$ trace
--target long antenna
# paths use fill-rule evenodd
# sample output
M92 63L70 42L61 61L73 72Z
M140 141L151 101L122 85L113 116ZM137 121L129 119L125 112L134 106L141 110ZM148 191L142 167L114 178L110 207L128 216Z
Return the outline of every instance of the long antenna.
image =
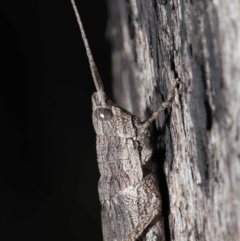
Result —
M82 23L81 19L79 14L74 0L71 0L72 5L75 13L80 30L85 47L87 55L89 62L92 75L97 92L104 92L104 89L103 84L100 77L98 70L93 58L88 42L84 29Z

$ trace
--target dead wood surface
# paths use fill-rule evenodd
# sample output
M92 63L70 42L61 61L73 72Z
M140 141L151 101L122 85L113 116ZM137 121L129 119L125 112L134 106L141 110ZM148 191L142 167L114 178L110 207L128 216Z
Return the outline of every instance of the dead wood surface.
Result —
M240 138L239 134L240 126L240 10L240 4L238 0L229 1L219 0L209 1L119 0L108 0L110 17L107 34L112 44L112 52L114 87L114 93L117 103L138 116L143 120L165 99L170 87L178 77L183 82L173 102L172 110L160 115L154 124L156 128L153 134L156 138L156 147L161 153L157 161L160 167L164 163L159 173L160 186L165 182L161 188L165 220L167 240L190 241L201 240L236 241L240 240Z

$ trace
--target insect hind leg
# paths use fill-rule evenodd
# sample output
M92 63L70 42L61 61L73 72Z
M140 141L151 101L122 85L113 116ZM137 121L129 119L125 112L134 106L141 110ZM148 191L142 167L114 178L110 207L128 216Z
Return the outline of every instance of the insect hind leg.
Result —
M121 200L124 204L129 216L132 221L133 227L130 233L126 237L125 241L134 241L138 239L148 227L150 225L151 225L161 212L161 200L160 195L155 179L151 173L135 186L128 187L119 193Z

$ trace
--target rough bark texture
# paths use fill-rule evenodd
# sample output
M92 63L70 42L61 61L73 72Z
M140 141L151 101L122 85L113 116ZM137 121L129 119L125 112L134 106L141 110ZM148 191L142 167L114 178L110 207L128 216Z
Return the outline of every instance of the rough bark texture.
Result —
M165 99L170 87L178 77L183 82L174 100L171 112L166 112L159 116L155 123L155 130L153 134L156 138L157 160L159 167L159 177L165 212L165 225L167 240L220 240L240 240L240 190L239 186L240 174L240 72L240 2L236 0L231 1L217 0L208 1L178 0L109 0L109 7L110 17L108 31L108 35L112 42L113 52L112 56L113 64L114 92L117 103L138 116L143 120Z

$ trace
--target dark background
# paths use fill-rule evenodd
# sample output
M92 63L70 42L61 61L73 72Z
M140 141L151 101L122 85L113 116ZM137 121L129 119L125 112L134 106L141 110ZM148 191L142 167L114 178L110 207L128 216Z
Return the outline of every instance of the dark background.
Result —
M64 240L72 241L79 240L102 240L100 216L100 208L97 190L97 184L99 176L96 158L95 143L95 135L91 120L91 94L95 91L89 68L85 51L74 13L69 0L12 0L0 0L1 50L0 113L1 125L0 132L1 140L0 173L0 241L17 240L33 241ZM90 44L107 92L111 92L110 52L108 43L105 39L105 34L107 22L107 8L104 0L88 1L82 1L78 0L77 3Z

